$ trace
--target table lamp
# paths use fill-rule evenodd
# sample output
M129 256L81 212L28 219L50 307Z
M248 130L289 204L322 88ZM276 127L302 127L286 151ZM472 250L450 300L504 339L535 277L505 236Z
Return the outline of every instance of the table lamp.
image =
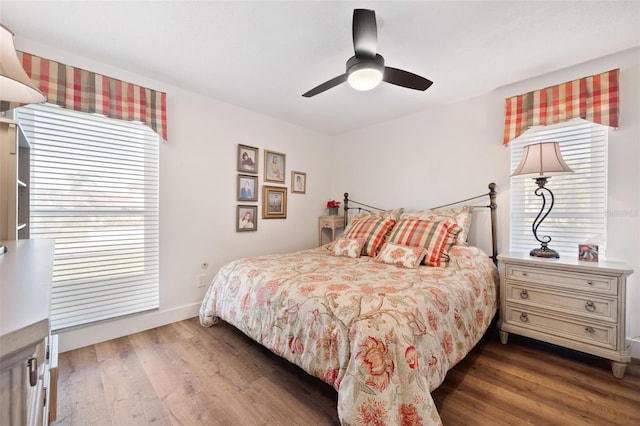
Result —
M531 256L551 258L559 258L559 252L548 247L551 237L547 235L540 238L537 233L539 226L550 213L554 204L554 196L551 190L546 187L547 179L553 176L563 174L573 173L573 170L567 165L562 156L558 142L542 142L528 145L524 147L520 163L511 176L525 177L529 177L533 178L538 186L535 190L536 195L542 197L542 206L532 225L533 234L536 240L541 243L541 248L535 248L530 251ZM547 204L547 194L550 198L550 202L548 208L545 213L545 208Z

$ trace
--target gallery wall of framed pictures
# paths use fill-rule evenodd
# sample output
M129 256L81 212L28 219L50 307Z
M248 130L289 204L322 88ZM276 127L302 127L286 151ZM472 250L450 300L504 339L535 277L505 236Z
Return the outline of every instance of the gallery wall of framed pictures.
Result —
M268 185L263 185L260 192L259 177L259 158L260 148L247 145L239 144L237 154L237 188L236 198L239 203L256 202L262 201L262 219L287 219L287 195L288 189L286 185L286 154L265 149L263 157L263 181L284 186ZM258 206L251 204L237 204L236 209L236 232L257 231L258 211ZM307 176L305 172L297 171L291 171L291 194L306 194ZM261 192L262 199L258 200Z

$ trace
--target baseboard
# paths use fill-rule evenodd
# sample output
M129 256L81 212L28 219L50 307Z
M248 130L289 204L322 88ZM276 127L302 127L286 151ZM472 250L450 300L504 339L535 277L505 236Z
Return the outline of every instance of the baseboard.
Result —
M167 310L157 310L129 316L123 318L100 322L95 324L62 331L58 333L59 339L59 351L60 353L109 340L190 318L197 316L200 305L200 302L182 306Z
M640 336L629 339L626 339L626 346L628 349L632 358L636 360L640 360Z

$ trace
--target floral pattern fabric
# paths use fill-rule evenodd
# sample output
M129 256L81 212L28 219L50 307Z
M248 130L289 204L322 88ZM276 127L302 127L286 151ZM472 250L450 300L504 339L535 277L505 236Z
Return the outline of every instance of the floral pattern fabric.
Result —
M441 384L447 372L467 354L484 334L496 312L498 276L496 266L480 249L455 245L450 251L451 260L446 268L422 266L409 269L379 262L370 257L355 258L331 256L325 247L286 254L247 258L231 262L221 268L208 289L200 308L200 321L203 326L211 326L221 319L229 323L272 351L333 386L338 391L338 415L342 425L437 425L442 423L430 393Z
M357 258L361 256L362 248L365 242L365 238L355 239L348 239L339 239L334 242L329 249L331 255L336 256L344 256L353 258Z
M412 247L390 243L384 243L384 244L380 251L376 257L376 261L391 264L408 268L415 268L419 266L427 253L427 249L423 247Z

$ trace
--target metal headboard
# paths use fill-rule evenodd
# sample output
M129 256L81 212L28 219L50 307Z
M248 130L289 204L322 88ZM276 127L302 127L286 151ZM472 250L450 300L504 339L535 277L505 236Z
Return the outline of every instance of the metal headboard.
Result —
M432 209L438 209L463 204L469 207L474 207L489 208L491 212L491 227L492 253L491 258L496 265L498 252L497 245L497 206L496 199L497 197L496 184L491 182L488 186L489 192L476 196L435 207ZM349 217L348 216L349 210L368 211L366 212L379 211L383 211L387 210L349 199L349 194L344 192L344 207L345 227L347 226ZM483 204L479 205L465 204L471 201L480 199L488 196L489 200L489 205ZM350 204L356 204L352 207Z

